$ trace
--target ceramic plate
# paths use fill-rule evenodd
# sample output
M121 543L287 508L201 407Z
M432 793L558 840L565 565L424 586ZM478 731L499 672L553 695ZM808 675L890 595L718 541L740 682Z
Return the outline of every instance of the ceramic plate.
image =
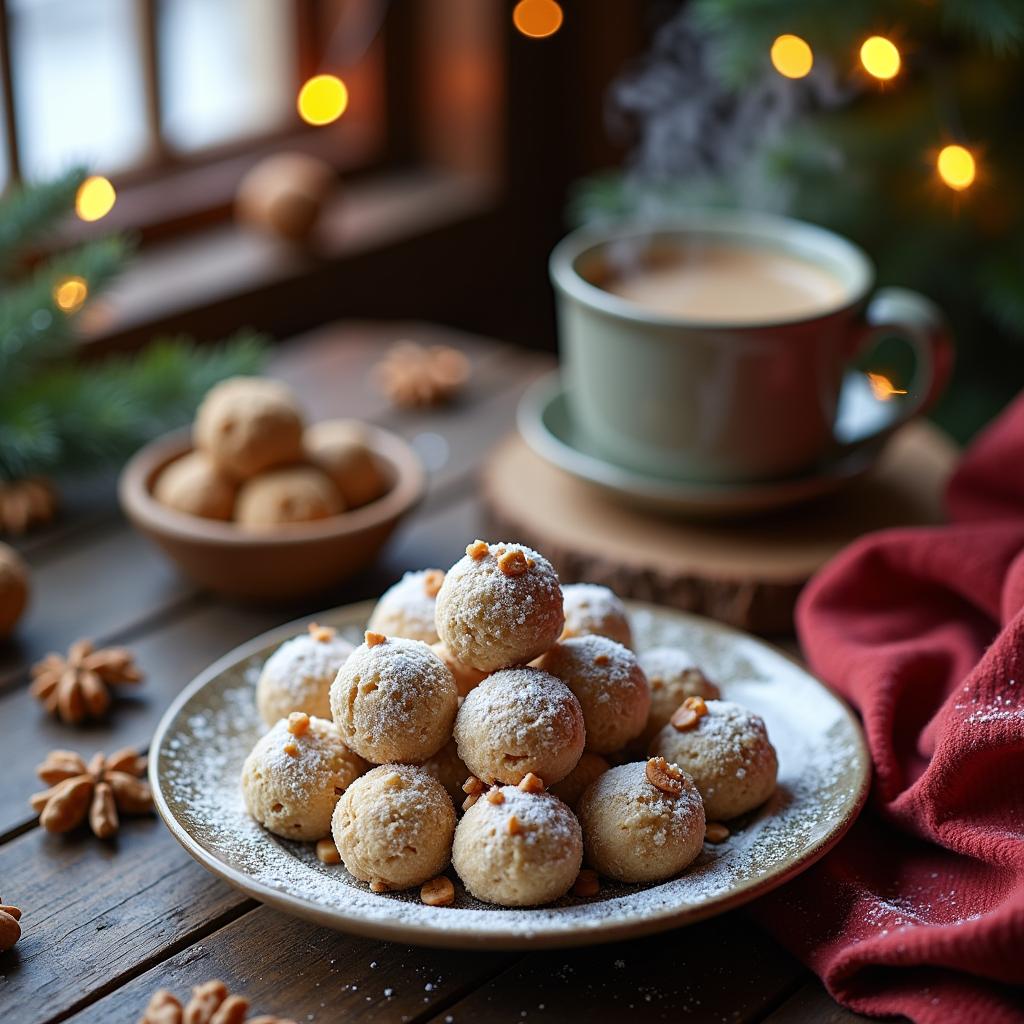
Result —
M866 444L821 465L803 476L745 484L701 483L648 474L613 463L590 451L573 424L559 375L555 373L536 382L522 398L517 415L518 428L527 444L546 461L629 504L690 518L753 515L793 505L833 493L866 473L877 461L884 439ZM865 434L883 431L892 414L870 396L869 386L861 373L848 372L836 424L837 438L842 444Z
M431 908L420 903L417 890L376 896L339 866L325 866L316 859L312 845L284 841L262 830L245 812L238 782L243 761L264 727L255 710L254 687L263 660L281 641L305 628L297 623L257 638L212 665L184 690L160 722L151 751L150 775L159 812L179 842L204 866L258 900L332 928L382 939L436 946L513 949L579 945L637 936L693 922L745 903L806 869L838 841L862 807L869 781L868 760L860 728L846 705L787 656L749 636L708 620L648 605L629 604L637 648L679 643L696 655L727 696L762 714L780 757L778 790L768 804L735 824L735 832L721 845L706 844L700 858L682 876L652 887L603 882L600 895L592 900L568 897L541 909L500 909L474 900L456 882L457 900L450 908ZM357 643L373 605L364 602L315 617Z

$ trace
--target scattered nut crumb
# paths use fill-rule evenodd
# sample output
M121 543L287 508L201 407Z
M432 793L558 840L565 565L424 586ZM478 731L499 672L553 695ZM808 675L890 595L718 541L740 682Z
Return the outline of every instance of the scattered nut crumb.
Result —
M492 804L499 805L505 802L505 798L499 787L495 785L489 789L486 795L486 799Z
M326 643L330 642L334 639L336 632L333 628L321 625L315 622L309 624L308 629L310 635L319 642Z
M677 766L666 761L664 757L659 756L649 759L646 766L645 773L649 782L661 791L673 796L679 796L683 790L683 773Z
M392 772L384 781L384 785L390 788L402 788L403 782L401 775L396 772Z
M517 786L521 791L529 793L540 793L545 791L545 785L542 779L532 772L528 772Z
M468 811L480 798L480 794L469 794L463 802L462 807L462 811Z
M304 712L291 712L288 717L287 731L291 734L297 737L302 735L308 731L310 724L310 720L309 715Z
M340 854L333 840L329 838L320 839L316 844L316 854L318 859L325 864L335 865L341 862Z
M467 546L466 551L467 555L477 561L481 560L487 556L489 552L489 548L487 543L479 539Z
M507 828L508 834L513 835L520 834L523 830L521 824L516 816L513 814L508 817Z
M445 876L438 876L423 884L420 891L421 901L428 906L438 907L451 905L454 901L455 895L454 886L450 879Z
M378 893L384 893L389 891L389 887L385 882L377 880L369 882L369 888L371 892Z
M482 793L485 787L483 782L478 778L471 775L466 780L462 787L463 792L472 795L478 795Z
M583 898L589 898L597 895L600 891L600 884L599 877L596 871L587 868L581 869L572 889L573 895Z
M731 833L728 827L721 823L715 822L710 822L706 824L705 837L705 841L715 844L723 842L728 838Z
M289 741L284 745L283 750L285 753L292 757L298 757L300 752L298 745L293 741Z
M600 666L605 666L609 664L610 660L609 656L604 653L598 653L593 660L593 664Z
M444 581L445 574L442 570L432 569L426 572L423 580L425 593L429 597L436 597Z
M699 696L692 696L686 698L673 714L669 723L678 731L687 731L695 727L698 723L700 718L708 714L707 706L703 698Z
M524 552L518 549L512 549L501 555L498 559L498 565L503 574L510 577L517 577L526 573L530 567L528 560Z
M386 642L386 636L380 633L370 631L366 631L364 637L365 643L368 648L372 648L378 645Z

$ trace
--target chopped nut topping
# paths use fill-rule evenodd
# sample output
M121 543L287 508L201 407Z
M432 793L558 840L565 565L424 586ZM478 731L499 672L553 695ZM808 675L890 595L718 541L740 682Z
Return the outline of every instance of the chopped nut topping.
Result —
M530 567L529 562L523 551L516 549L512 549L499 557L498 561L498 565L503 574L510 577L517 577L526 573Z
M486 795L486 799L491 803L497 805L504 804L505 798L499 787L495 785L489 789Z
M677 766L666 761L664 757L655 757L648 760L645 772L648 781L661 791L673 796L681 795L684 787L683 780L683 773Z
M545 785L543 780L532 772L528 772L517 786L521 791L529 793L540 793L545 791Z
M372 648L378 645L386 642L387 638L383 634L371 631L366 631L364 637L365 643L368 648Z
M604 666L610 664L610 659L608 655L604 653L598 653L593 660L593 664L600 666Z
M300 752L298 745L293 741L289 741L283 746L283 751L291 757L298 757Z
M469 810L480 798L480 794L475 793L467 796L462 805L462 809L464 812Z
M687 731L695 727L698 723L700 718L708 714L707 706L703 698L698 695L686 698L670 719L670 723L677 731Z
M324 864L335 865L341 862L340 854L333 840L329 838L320 839L316 844L316 854L318 859Z
M392 772L384 781L384 785L390 788L402 788L403 782L401 775L396 772Z
M377 880L369 882L369 888L371 892L378 893L384 893L389 891L389 887L385 882Z
M317 641L323 643L332 642L337 632L331 627L323 626L314 622L309 624L308 629L310 635Z
M423 884L420 892L421 900L425 905L437 907L447 906L454 902L455 894L454 886L450 879L444 876L438 876Z
M725 841L730 836L730 831L728 827L723 824L716 822L710 822L706 824L705 837L705 841L715 844Z
M433 598L437 595L444 581L445 574L442 570L432 569L426 572L424 576L424 589L427 596Z
M600 884L599 877L596 871L584 868L580 870L579 874L572 888L573 895L582 898L589 898L597 895L600 891Z
M513 835L519 834L523 831L522 826L517 817L513 814L508 817L507 828L508 834Z
M287 731L294 736L298 737L307 732L310 726L310 716L304 712L291 712L288 717Z
M487 556L489 552L489 547L487 543L479 539L467 546L466 551L467 555L477 561L481 560Z
M472 795L479 795L484 791L485 787L484 783L478 778L471 775L466 780L462 787L463 792Z

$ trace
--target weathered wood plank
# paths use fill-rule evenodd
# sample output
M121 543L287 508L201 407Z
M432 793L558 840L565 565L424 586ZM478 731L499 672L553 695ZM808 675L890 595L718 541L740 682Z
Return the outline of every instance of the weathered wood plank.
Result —
M515 960L510 954L434 950L381 943L320 928L264 907L258 909L210 934L206 939L132 980L75 1017L74 1021L102 1020L107 1024L135 1024L152 992L161 986L183 995L192 986L216 977L250 999L253 1013L273 1013L302 1022L417 1022L457 999Z
M152 958L169 956L254 904L197 865L156 818L126 819L116 839L102 843L88 833L54 836L35 829L0 848L0 872L5 896L22 909L23 936L13 951L0 958L0 1002L8 1019L28 1024L57 1019L113 987Z
M866 1022L872 1019L843 1008L831 998L819 980L811 978L764 1020L766 1024L837 1024L855 1024L855 1022Z
M803 967L742 916L734 913L680 930L632 942L577 950L531 954L434 1018L433 1024L476 1021L585 1020L589 1024L618 1024L625 1020L648 1021L739 1022L756 1020L806 975Z

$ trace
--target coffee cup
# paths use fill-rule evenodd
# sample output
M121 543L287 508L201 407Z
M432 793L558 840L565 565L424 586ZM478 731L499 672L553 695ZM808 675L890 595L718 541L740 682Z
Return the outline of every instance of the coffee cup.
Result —
M868 256L850 241L823 228L787 218L743 212L700 211L657 225L631 223L580 229L561 241L551 255L550 272L556 293L563 380L573 424L591 452L626 468L676 479L714 483L740 483L783 478L810 471L827 459L881 440L901 424L931 407L945 388L952 365L952 346L946 322L937 307L923 296L903 288L875 288L875 270ZM836 417L853 362L885 336L899 336L914 350L914 374L905 394L882 393L876 401L893 403L883 417L865 417L861 431L839 430Z

